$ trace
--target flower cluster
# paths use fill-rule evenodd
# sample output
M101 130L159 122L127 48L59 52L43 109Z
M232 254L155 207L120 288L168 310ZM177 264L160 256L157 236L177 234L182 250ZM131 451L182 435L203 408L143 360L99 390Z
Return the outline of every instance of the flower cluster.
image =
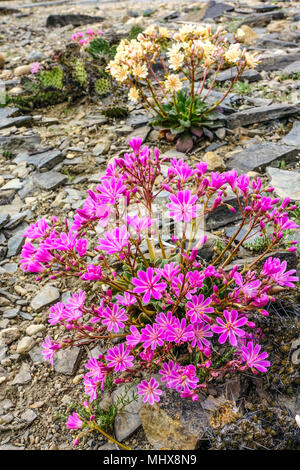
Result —
M51 362L58 349L103 341L105 346L103 354L89 359L83 381L90 403L97 399L109 376L117 383L138 381L138 392L145 402L152 404L159 401L164 386L174 389L183 397L197 400L199 391L225 372L251 369L253 373L266 372L270 365L267 352L263 352L257 341L255 321L258 315L269 315L265 307L274 299L272 292L279 287L292 288L298 280L294 270L288 270L286 262L276 257L276 247L282 246L284 232L298 226L288 218L288 212L294 209L287 197L283 200L270 196L274 188L264 188L259 177L252 181L245 175L238 176L234 170L223 173L214 172L208 173L205 162L197 163L194 169L182 160L170 157L167 171L162 178L162 163L166 166L167 159L161 159L158 150L142 146L142 139L135 138L130 141L131 152L110 162L97 187L88 190L88 197L71 222L53 217L51 221L42 219L31 225L25 233L26 241L21 252L21 266L24 271L38 273L38 279L65 277L75 277L82 280L82 290L76 291L65 303L59 302L50 307L49 324L65 326L68 336L54 343L48 336L43 345L45 358ZM237 209L225 202L228 188L235 194L240 212L240 223L236 232L209 264L201 259L198 252L206 242L206 235L199 232L201 220L222 205L233 212ZM241 267L233 262L241 245L253 235L270 233L266 250L248 264ZM162 209L176 224L183 226L181 239L174 237L171 245L164 242L154 208L155 201L161 201L162 192L166 193L168 201ZM94 283L98 300L91 303L86 285ZM68 421L70 428L78 428L81 420L73 414ZM291 240L285 249L294 252L296 242Z
M241 48L239 43L229 44L225 36L226 31L219 28L213 33L210 26L185 25L175 33L168 30L164 27L150 26L135 39L129 40L123 39L117 48L115 57L108 65L109 72L116 80L129 88L129 99L134 102L139 102L156 118L153 122L162 127L173 129L176 135L180 132L182 125L181 120L186 121L182 130L197 126L202 122L208 125L213 110L219 106L246 68L253 68L258 62L256 55L247 52ZM215 84L218 73L226 68L230 68L232 72L232 80L223 97L214 104L208 105L207 100ZM183 101L182 96L183 90L189 98ZM145 93L145 85L150 94Z
M72 33L71 40L75 42L76 42L81 46L88 46L90 42L94 40L95 38L103 35L103 32L100 30L95 31L91 29L90 29L85 32L80 31L73 34Z

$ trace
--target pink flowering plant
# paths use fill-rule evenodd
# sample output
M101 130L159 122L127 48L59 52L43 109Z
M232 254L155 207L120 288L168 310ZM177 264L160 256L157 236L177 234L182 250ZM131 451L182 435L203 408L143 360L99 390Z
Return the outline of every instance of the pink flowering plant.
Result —
M281 289L293 288L298 280L294 270L287 270L287 262L276 257L276 251L281 250L285 232L298 227L287 215L295 208L287 197L283 200L272 197L273 188L264 188L260 177L252 181L245 175L238 176L236 171L208 173L206 163L200 162L193 168L181 159L160 157L158 150L142 146L142 139L135 138L128 142L132 151L110 163L96 187L88 190L88 197L72 221L60 220L54 216L51 221L42 219L31 225L25 233L26 240L21 253L21 267L26 272L37 273L37 280L68 278L76 278L81 285L65 303L59 302L51 306L49 312L49 324L65 327L65 336L55 340L47 337L43 344L43 355L52 365L56 351L73 346L94 345L102 342L105 352L88 360L82 383L91 408L97 402L107 382L137 384L138 393L144 402L153 405L159 401L166 388L175 390L184 399L197 400L200 391L226 372L250 371L254 374L265 373L270 365L267 352L260 350L256 322L259 315L268 316L266 305L275 300L273 293ZM204 220L222 206L224 210L239 212L240 222L236 232L214 256L209 265L199 254L206 241L206 234L201 229ZM265 250L243 266L235 264L236 256L243 243L253 235L269 233ZM163 231L165 216L181 231L179 236L170 236L173 243L167 242ZM70 416L69 426L79 428L81 417ZM225 201L229 191L237 200L236 209ZM289 241L285 247L287 251L296 251L296 241Z

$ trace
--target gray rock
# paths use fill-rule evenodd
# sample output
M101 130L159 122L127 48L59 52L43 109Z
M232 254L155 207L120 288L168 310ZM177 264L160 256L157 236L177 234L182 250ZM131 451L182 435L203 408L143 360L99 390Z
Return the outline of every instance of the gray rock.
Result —
M9 399L5 399L1 401L0 402L0 413L4 413L11 409L13 407L13 403Z
M133 127L134 129L147 125L150 119L150 116L145 114L132 114L126 121L126 125Z
M12 383L12 385L23 385L30 382L32 378L31 377L30 371L30 367L27 363L23 363L20 369L20 370L15 377Z
M284 11L274 11L249 15L242 20L240 24L244 24L250 26L256 26L254 27L264 26L272 21L277 20L283 19L286 16Z
M36 173L33 175L35 184L41 188L41 189L50 190L54 189L68 181L68 180L67 176L55 171L48 171L50 172L40 173Z
M80 350L80 348L76 347L71 348L73 349L61 350L57 351L57 352L54 357L54 363L53 361L54 369L56 372L61 373L65 375L72 375L73 373L74 367L78 358Z
M32 300L30 306L37 312L41 311L43 308L49 306L55 302L59 300L60 296L59 290L57 288L50 284L46 284L46 285L42 287L38 293Z
M0 108L0 120L7 119L7 118L15 116L18 112L19 111L18 108L14 107L6 107L4 108Z
M14 417L11 413L7 413L7 414L0 416L0 424L8 424L13 421Z
M42 347L40 346L35 346L30 352L29 350L29 355L33 363L37 364L40 363L44 362L44 359L42 353Z
M14 126L19 127L29 124L32 122L33 118L32 116L22 116L18 117L14 117L2 119L0 119L0 129L3 129Z
M12 309L6 310L3 314L3 318L7 318L9 319L17 317L18 313L19 313L19 309L18 308L14 308Z
M292 42L288 42L277 39L267 38L261 38L256 41L255 46L261 48L266 49L277 48L275 49L293 48L297 48L298 46L296 43Z
M285 144L297 147L298 148L300 148L300 121L295 121L292 129L281 141Z
M245 70L241 77L238 79L241 81L247 80L249 82L255 82L261 80L262 78L259 72L258 71L249 69L250 70ZM228 80L232 80L236 77L237 71L235 67L231 69L228 69L218 74L216 80L218 82L224 82Z
M9 258L13 256L15 256L20 253L22 247L25 242L25 238L22 233L17 233L17 234L10 238L8 242L8 248L7 257Z
M8 214L0 214L0 229L6 225L10 219L10 215Z
M104 21L105 18L98 16L93 16L81 14L60 14L58 15L52 14L48 16L46 23L46 27L61 27L67 25L79 26L89 24L98 23Z
M293 63L300 61L300 52L294 52L296 53L284 54L266 54L262 55L260 59L260 63L255 67L258 72L263 70L268 71L281 70L285 69L289 65L293 66Z
M151 127L147 126L143 126L134 131L129 135L127 136L126 140L129 140L135 137L143 138L142 139L142 143L144 143L147 137L151 130Z
M0 191L0 206L7 205L11 204L14 198L16 193L14 189L13 191L12 189L10 190Z
M26 151L36 145L40 144L41 138L39 134L32 134L34 135L23 136L19 135L5 136L4 137L0 136L0 148L7 150L15 154L22 151Z
M11 179L11 180L7 182L4 186L1 187L1 191L13 189L13 190L17 190L22 189L22 188L24 184L21 180L17 179Z
M27 216L27 211L25 212L16 214L12 216L11 217L9 221L5 224L5 228L6 230L10 230L14 228L24 220Z
M27 422L27 423L31 423L37 418L37 414L31 409L27 409L26 411L21 414L21 420L23 420Z
M276 168L268 167L266 168L267 174L271 177L270 185L275 188L275 192L278 196L283 198L288 197L293 201L300 201L300 173L298 172L282 170Z
M293 74L300 73L300 60L299 60L291 63L286 67L283 69L283 73L286 73L291 75L292 76Z
M27 163L35 166L38 170L45 169L50 170L56 166L56 165L64 160L64 156L60 150L52 150L50 151L49 151L37 154L31 156L27 158Z
M139 394L137 400L134 400L123 409L116 417L114 425L115 434L118 441L122 441L132 434L141 424L141 420L139 415L139 411L141 407L142 403L142 399ZM128 385L125 384L114 391L112 395L112 400L115 405L120 398L125 395L129 398L133 398L134 394L137 395L137 387L136 385L129 389ZM127 389L129 391L126 393Z
M8 345L12 343L14 341L19 338L20 334L20 332L18 328L16 327L9 327L11 328L2 329L0 332L0 344Z
M240 172L246 172L250 171L263 170L272 162L284 159L286 162L292 159L298 155L298 151L295 147L269 142L262 142L264 143L254 144L242 151L237 153L227 161L227 166L232 169L235 169Z
M228 128L233 129L241 127L260 122L263 122L281 118L284 117L300 114L300 106L295 105L275 104L270 106L265 106L252 108L237 112L231 115L226 118L227 126Z

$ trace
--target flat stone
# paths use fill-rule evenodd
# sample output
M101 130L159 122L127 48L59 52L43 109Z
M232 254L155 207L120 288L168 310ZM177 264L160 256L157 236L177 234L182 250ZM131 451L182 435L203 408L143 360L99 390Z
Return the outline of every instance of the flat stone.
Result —
M139 415L139 411L141 407L142 403L142 399L140 395L138 395L138 399L134 400L123 409L116 417L114 425L115 434L118 441L122 441L132 434L141 424L141 420ZM129 398L133 398L133 394L137 395L138 390L136 385L130 388L125 384L114 391L112 395L112 399L113 403L116 403L120 397L125 395Z
M32 378L31 377L30 371L30 367L27 363L23 363L21 366L20 370L15 377L12 383L12 385L23 385L30 382Z
M21 249L23 245L25 242L25 238L22 233L17 233L17 234L10 238L8 242L8 248L7 257L10 258L10 257L15 256L21 252Z
M12 328L7 328L0 331L0 343L7 345L11 344L14 341L19 338L20 334L19 328L15 327L10 327Z
M1 191L5 190L9 190L11 189L18 190L23 188L24 183L18 179L12 179L5 184L5 185L0 188Z
M297 148L278 143L266 142L254 144L242 151L238 152L227 160L227 166L231 169L236 169L237 171L244 172L260 170L263 170L272 162L283 159L287 162L291 160L298 155L298 150Z
M274 48L278 49L291 48L297 48L298 46L296 43L292 42L288 42L277 39L265 38L261 38L255 43L255 47L260 48L267 49Z
M6 451L17 451L24 450L24 447L22 446L16 446L9 444L5 444L0 446L0 452L1 450Z
M250 15L241 20L241 24L244 24L257 27L264 26L271 22L271 21L283 19L286 16L284 12L279 10L280 11L274 11Z
M297 147L298 148L300 148L300 121L295 121L292 129L281 141L285 144Z
M265 106L252 108L237 112L231 115L226 118L227 126L228 128L233 129L241 127L260 122L264 122L289 116L300 114L300 106L294 105L275 104L270 106Z
M153 447L157 450L164 448L171 450L192 450L196 449L199 441L204 434L206 429L209 425L206 413L202 408L200 403L205 400L206 395L200 395L197 403L190 400L185 400L180 397L179 393L173 390L163 387L163 393L159 402L153 405L143 404L139 412L144 430L147 438Z
M39 170L41 169L45 169L50 170L56 166L56 165L64 160L64 156L60 150L53 150L49 151L33 155L28 158L27 161L28 164L33 165Z
M23 420L29 423L31 423L37 418L37 414L31 409L27 409L26 411L21 414L21 420Z
M18 354L22 354L26 353L32 348L34 344L34 340L30 337L29 336L25 336L18 342L16 352Z
M32 336L37 334L45 330L46 329L45 325L39 324L33 324L26 328L26 333L28 336Z
M42 347L40 346L35 346L30 352L29 350L29 355L33 363L37 364L42 363L44 362L44 358L42 354Z
M6 107L4 108L0 108L0 121L7 118L14 116L19 112L18 108L14 107Z
M16 191L12 189L9 190L1 191L0 192L0 206L3 206L10 205L14 198L16 193Z
M42 189L48 190L52 190L68 181L68 180L67 176L55 171L48 171L50 172L40 173L36 173L33 175L35 184L38 186Z
M282 198L289 197L293 201L300 201L300 172L288 171L275 168L271 167L267 167L266 171L268 175L271 179L270 185L275 188L275 194Z
M32 300L30 304L31 307L37 312L41 311L44 308L48 306L59 300L60 296L59 290L57 288L50 284L46 284L46 285L42 287L38 293Z
M0 214L0 229L6 225L10 219L10 215L8 213L6 214Z
M293 74L300 73L300 60L293 62L283 69L283 73L286 73L291 75L292 76Z
M34 134L27 136L18 135L6 136L0 136L0 148L7 150L15 154L16 152L26 151L36 145L40 144L41 138L39 134Z
M16 318L20 310L18 309L20 308L15 308L7 310L2 314L3 318L12 319L12 318Z
M133 127L135 129L145 125L149 122L150 118L150 116L145 114L132 114L126 121L126 125Z
M53 365L54 365L54 370L59 373L61 373L65 375L72 375L73 373L74 367L78 358L79 352L80 352L80 348L76 347L72 347L74 348L64 350L60 350L55 353Z
M18 116L20 117L15 117L3 119L0 119L0 129L3 129L14 126L19 127L24 126L31 123L33 119L33 117L31 116Z
M208 18L212 18L213 19L222 16L225 12L234 10L234 6L221 2L217 2L212 0L206 3L201 10L193 11L189 13L183 17L183 22L198 22Z
M144 126L140 127L136 130L131 133L131 134L127 136L127 140L129 140L135 137L143 138L142 139L142 143L144 143L147 138L147 137L151 130L151 127L147 126Z
M48 16L46 23L46 27L60 27L68 25L72 25L76 27L79 26L89 24L97 23L101 22L105 20L105 18L98 16L93 16L81 14L63 14L57 15L53 14Z
M268 53L261 55L260 59L260 63L255 67L258 72L263 70L268 71L281 70L285 69L289 65L293 66L293 63L300 61L300 52L294 52L296 53L274 54Z
M262 79L261 74L255 70L249 69L250 70L245 70L241 76L239 77L239 81L243 81L246 80L249 82L254 82L258 81ZM228 80L232 80L236 77L237 73L237 70L234 66L232 69L228 69L218 74L216 80L218 82L224 82Z

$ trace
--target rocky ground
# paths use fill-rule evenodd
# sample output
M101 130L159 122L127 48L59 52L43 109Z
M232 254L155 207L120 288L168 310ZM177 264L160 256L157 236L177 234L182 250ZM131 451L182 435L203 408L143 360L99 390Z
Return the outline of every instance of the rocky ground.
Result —
M59 328L49 328L47 321L48 306L60 299L65 300L75 285L62 281L37 284L34 275L24 274L18 267L18 257L24 242L22 235L30 223L50 215L69 217L84 201L87 189L97 183L109 159L127 150L127 140L133 136L142 136L146 144L158 146L162 153L174 152L174 146L158 140L158 132L149 125L149 119L139 107L132 107L127 119L108 119L101 114L102 102L91 103L84 99L74 104L64 103L24 115L14 108L0 108L0 388L0 449L72 449L72 437L66 429L64 417L74 402L79 402L82 394L81 376L84 372L83 365L90 351L76 349L60 352L52 369L42 361L40 344L47 334L54 338L59 335ZM46 27L48 16L55 14L86 14L94 18L89 26L127 34L133 25L163 24L173 28L188 22L221 24L232 33L241 25L245 31L245 47L261 52L261 64L238 84L226 100L224 121L214 141L204 140L188 155L179 155L189 161L206 160L210 170L236 169L253 177L260 175L274 187L278 197L288 196L294 201L300 201L300 2L255 2L251 0L223 2L162 1L145 2L105 1L57 2L31 3L27 2L3 1L0 6L0 88L11 94L18 93L21 75L28 73L31 63L42 60L54 49L63 47L73 33L88 26L51 23ZM300 396L295 392L296 372L291 358L298 336L298 295L287 301L289 306L287 314L285 300L274 312L275 320L267 325L273 340L269 344L277 365L268 379L249 382L246 377L230 379L224 389L212 389L199 405L184 409L175 399L171 402L182 418L170 442L163 441L164 428L174 426L175 411L170 412L167 401L162 404L164 416L151 416L146 407L139 417L137 406L130 405L115 423L115 436L133 448L146 449L189 445L196 446L201 437L201 447L218 447L225 438L214 431L221 425L211 426L208 436L200 432L199 422L207 424L208 414L226 406L226 399L235 400L236 406L229 412L250 428L242 414L256 407L257 421L266 419L262 405L272 414L271 422L286 420L281 429L293 422L295 414L300 413ZM208 225L215 234L229 236L236 221L232 215L224 213ZM271 440L265 436L258 446L272 448L282 441L286 447L291 446L273 423ZM85 449L112 448L97 436L90 435L78 445ZM232 428L227 431L236 436L239 448L251 448ZM226 71L219 76L218 87L220 92L228 76ZM252 256L256 247L244 247L243 257ZM103 399L104 408L115 396L107 393ZM290 266L297 266L297 256L290 256ZM189 418L199 416L198 424ZM291 443L295 437L292 430ZM295 236L300 240L299 231Z

